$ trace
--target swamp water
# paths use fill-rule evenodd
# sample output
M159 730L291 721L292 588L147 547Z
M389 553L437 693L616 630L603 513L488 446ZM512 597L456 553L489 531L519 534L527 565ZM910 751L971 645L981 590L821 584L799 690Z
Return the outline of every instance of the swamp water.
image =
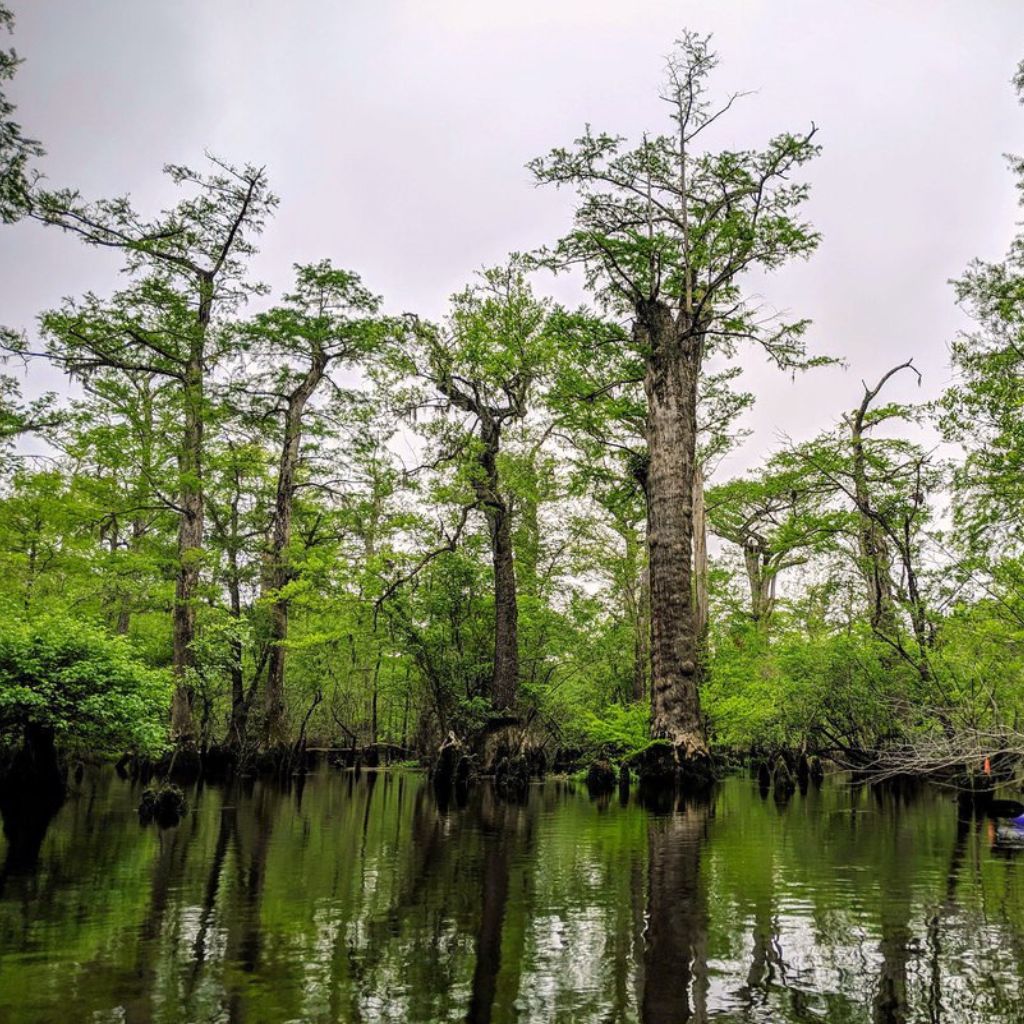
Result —
M319 773L285 788L267 783L192 789L189 813L177 829L141 828L135 812L140 790L106 771L85 777L46 829L8 827L0 845L0 1020L4 1024L182 1022L649 1022L1024 1022L1024 847L1006 846L990 820L961 820L949 794L923 787L910 794L880 793L833 780L779 807L744 776L725 780L706 801L654 815L631 798L591 801L583 788L556 779L533 785L524 805L498 802L487 784L476 785L464 806L439 806L428 781L413 772Z

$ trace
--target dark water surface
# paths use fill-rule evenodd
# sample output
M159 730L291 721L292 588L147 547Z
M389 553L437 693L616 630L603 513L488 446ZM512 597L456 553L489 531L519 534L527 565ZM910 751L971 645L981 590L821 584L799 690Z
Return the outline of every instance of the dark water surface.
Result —
M1024 1022L1024 851L1004 846L990 821L961 820L948 794L926 789L897 796L831 782L780 807L744 778L727 779L705 803L655 816L632 800L592 802L579 787L552 780L532 788L525 806L498 803L487 785L477 786L465 806L439 807L428 783L413 773L317 774L288 789L265 783L193 791L189 816L175 829L140 828L135 812L139 791L106 771L84 780L44 833L9 830L0 845L0 1019L5 1024L140 1022L458 1021L619 1022Z

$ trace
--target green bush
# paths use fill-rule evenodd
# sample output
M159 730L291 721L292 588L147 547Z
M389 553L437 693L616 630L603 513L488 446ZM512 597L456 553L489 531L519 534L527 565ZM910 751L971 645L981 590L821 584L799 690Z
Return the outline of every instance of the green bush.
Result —
M0 622L0 737L7 745L19 742L25 726L31 723L52 728L59 743L87 748L98 754L113 754L129 749L153 754L162 750L167 741L166 717L172 691L169 673L144 666L126 638L111 635L100 627L61 615L25 622L4 616Z
M650 708L646 700L627 705L611 704L598 715L588 711L583 711L577 726L583 748L587 754L603 754L626 757L647 747L650 743L649 730Z

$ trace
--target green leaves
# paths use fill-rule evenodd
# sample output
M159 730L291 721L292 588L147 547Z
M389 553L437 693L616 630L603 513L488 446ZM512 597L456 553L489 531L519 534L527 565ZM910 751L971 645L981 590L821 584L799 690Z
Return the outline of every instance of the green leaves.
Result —
M738 276L756 266L772 270L790 258L808 256L820 238L798 215L808 195L808 185L793 180L793 174L818 154L814 128L804 135L785 133L772 138L763 150L700 152L694 147L703 130L728 111L737 95L712 111L706 81L718 62L706 39L687 32L667 62L667 85L662 97L669 102L675 132L644 137L633 149L622 136L594 133L589 126L570 148L557 148L527 165L538 182L575 188L578 199L573 228L551 249L538 254L537 261L555 269L581 265L595 294L613 311L632 311L638 302L661 300L696 317L711 334L720 315L760 342L770 346L771 337L735 293Z
M29 207L29 195L31 187L29 165L32 158L43 155L44 151L40 143L24 134L19 123L13 120L14 104L4 95L3 85L13 78L21 61L14 50L0 48L0 222L9 223L24 215ZM12 12L4 5L0 3L0 30L13 31L14 19Z
M15 743L28 722L54 727L61 743L86 748L94 753L114 755L128 749L155 755L166 743L166 713L172 691L168 673L146 667L125 638L111 636L97 626L62 616L46 617L29 622L15 618L8 609L0 625L0 739Z
M1000 264L974 260L961 278L953 282L957 299L975 321L977 328L958 337L952 345L952 362L958 376L939 401L939 424L947 440L962 444L966 458L953 477L959 499L954 510L955 523L963 529L964 551L973 556L1015 556L1023 550L1020 539L1024 523L1024 301L1024 235L1018 234L1012 241L1006 258ZM1018 188L1024 190L1024 163L1011 157L1011 165L1018 180ZM1024 72L1019 69L1017 83L1019 88Z

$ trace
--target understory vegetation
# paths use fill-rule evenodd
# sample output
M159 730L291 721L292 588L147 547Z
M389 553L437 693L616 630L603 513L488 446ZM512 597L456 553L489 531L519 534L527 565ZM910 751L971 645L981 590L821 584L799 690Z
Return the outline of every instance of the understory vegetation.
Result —
M849 403L810 441L766 446L754 471L728 480L721 462L746 436L743 416L759 397L744 390L743 368L760 355L811 389L817 369L843 353L809 351L806 320L765 317L751 282L793 260L811 258L820 238L803 214L818 150L814 126L769 138L759 150L718 150L713 129L736 97L715 99L716 56L703 36L683 35L650 108L661 128L625 138L592 131L528 164L536 183L569 190L576 208L563 237L468 277L437 322L392 307L356 271L327 260L295 266L290 290L274 296L251 275L258 239L281 212L263 168L211 158L201 167L165 167L181 198L167 211L141 211L127 198L91 200L36 175L43 149L23 133L0 93L0 215L64 234L66 244L119 253L123 272L105 293L78 295L3 334L8 369L0 384L0 741L11 754L40 733L74 756L223 754L243 763L312 746L414 759L512 727L555 761L642 757L652 741L679 769L699 771L715 751L809 751L882 772L1007 772L1024 749L1024 234L1012 237L1004 261L969 263L951 293L975 325L950 344L953 380L938 400L906 406L890 396L918 371L900 355L882 378L863 382L851 366ZM551 273L576 272L589 290L587 305L565 309L546 295ZM22 398L23 363L30 383L64 374L59 394ZM13 54L0 61L0 84L17 70ZM1024 190L1024 161L1010 160L1019 190Z

